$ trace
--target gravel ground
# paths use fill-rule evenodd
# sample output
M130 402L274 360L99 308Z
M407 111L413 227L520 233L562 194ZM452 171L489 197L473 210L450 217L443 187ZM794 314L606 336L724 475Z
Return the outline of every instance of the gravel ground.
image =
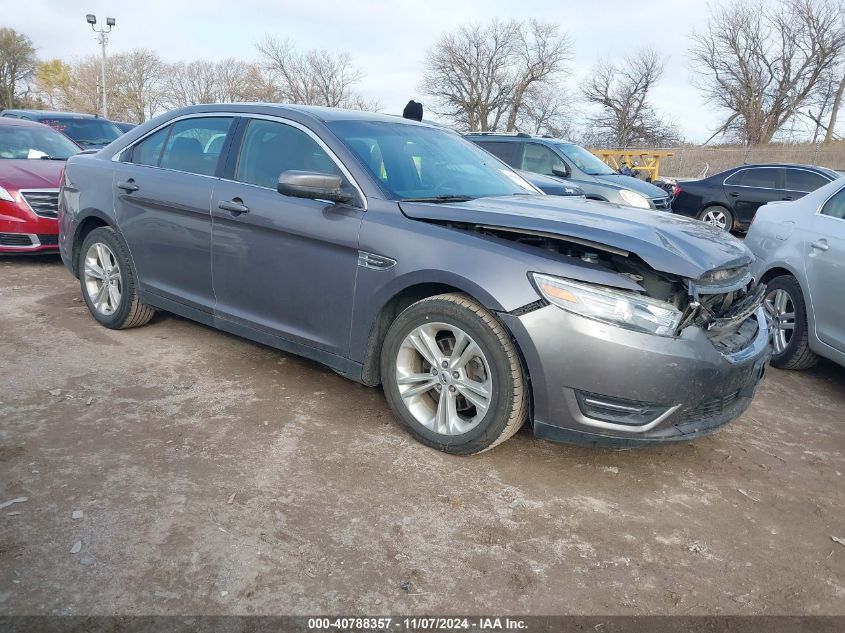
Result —
M637 450L595 450L538 441L526 430L491 452L467 459L448 456L414 443L394 421L380 392L349 382L318 365L163 313L140 329L116 332L99 327L87 314L76 282L54 257L0 260L0 505L0 614L312 614L316 613L679 614L845 614L845 370L826 362L804 373L771 370L747 414L718 434L686 444Z

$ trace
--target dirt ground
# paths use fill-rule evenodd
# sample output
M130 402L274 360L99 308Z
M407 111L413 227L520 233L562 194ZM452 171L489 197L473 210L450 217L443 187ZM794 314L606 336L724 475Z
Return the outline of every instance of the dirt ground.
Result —
M473 458L450 457L413 442L392 418L380 391L352 383L315 364L163 313L143 328L115 333L99 326L87 314L76 282L56 258L4 259L0 264L0 503L27 498L0 509L0 614L317 614L321 613L674 614L845 614L845 370L826 362L806 373L770 371L748 413L717 435L674 446L634 450L587 449L536 441L527 429L493 451Z

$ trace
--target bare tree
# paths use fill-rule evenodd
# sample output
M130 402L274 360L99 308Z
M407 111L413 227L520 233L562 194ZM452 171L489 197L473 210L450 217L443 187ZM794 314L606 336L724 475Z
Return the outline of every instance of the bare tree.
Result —
M363 78L363 74L353 66L350 55L345 52L338 53L320 49L301 51L289 40L281 40L268 36L255 45L262 58L263 68L277 88L281 100L298 104L338 107L349 107L365 105L365 99L353 92L353 87Z
M444 35L428 53L422 85L423 92L433 97L436 103L434 111L449 119L458 127L468 130L493 131L503 128L511 132L524 122L531 98L536 99L542 86L555 85L566 70L566 64L571 58L572 45L567 35L559 32L559 26L534 20L526 22L512 21L503 22L495 19L486 25L472 24L461 26L457 31ZM543 93L546 107L551 103L547 93Z
M598 63L589 79L582 85L581 92L586 101L598 107L598 113L587 118L596 137L605 139L605 143L617 147L629 147L636 144L663 145L677 140L678 136L672 125L658 115L649 99L664 70L663 62L653 50L644 49L627 57L619 64L603 61Z
M706 99L726 112L726 117L714 135L727 134L750 146L770 142L776 133L804 107L824 74L836 64L845 51L845 22L842 3L837 0L780 0L777 7L765 6L758 0L741 0L713 8L703 31L692 34L691 60L697 75L697 82Z
M19 33L12 28L0 28L0 107L7 108L15 107L16 101L20 95L20 89L35 73L37 66L36 51L31 41L26 35Z
M830 143L834 138L836 123L837 125L838 116L845 92L845 74L843 74L833 98L831 110L824 138L824 143Z
M574 131L571 101L568 97L566 91L561 85L544 82L533 86L527 90L514 129L536 134L550 135L559 138L572 139Z
M166 66L155 52L147 49L135 49L129 52L115 55L110 58L112 85L108 86L110 107L114 118L140 123L153 116L162 107L161 88Z
M79 60L75 60L68 64L68 80L62 88L62 101L67 109L73 111L94 114L99 113L101 104L100 89L100 60L96 57L90 56ZM109 65L107 67L107 75L112 76Z

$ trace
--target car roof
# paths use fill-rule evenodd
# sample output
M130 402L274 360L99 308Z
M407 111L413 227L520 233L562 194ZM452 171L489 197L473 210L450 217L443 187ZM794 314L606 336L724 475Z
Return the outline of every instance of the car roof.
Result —
M93 114L85 113L58 111L27 109L7 109L0 112L0 118L6 114L23 114L28 116L32 116L40 118L84 118L89 119L100 118Z
M0 117L0 125L14 127L29 127L46 128L53 130L50 126L35 121L4 117Z

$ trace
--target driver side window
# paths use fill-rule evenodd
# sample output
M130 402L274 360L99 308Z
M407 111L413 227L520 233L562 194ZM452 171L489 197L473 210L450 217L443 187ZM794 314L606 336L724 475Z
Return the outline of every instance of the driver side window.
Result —
M300 171L319 172L343 176L336 164L316 141L300 129L279 122L256 119L250 119L247 125L235 173L235 180L276 190L279 177L282 172L294 170Z

